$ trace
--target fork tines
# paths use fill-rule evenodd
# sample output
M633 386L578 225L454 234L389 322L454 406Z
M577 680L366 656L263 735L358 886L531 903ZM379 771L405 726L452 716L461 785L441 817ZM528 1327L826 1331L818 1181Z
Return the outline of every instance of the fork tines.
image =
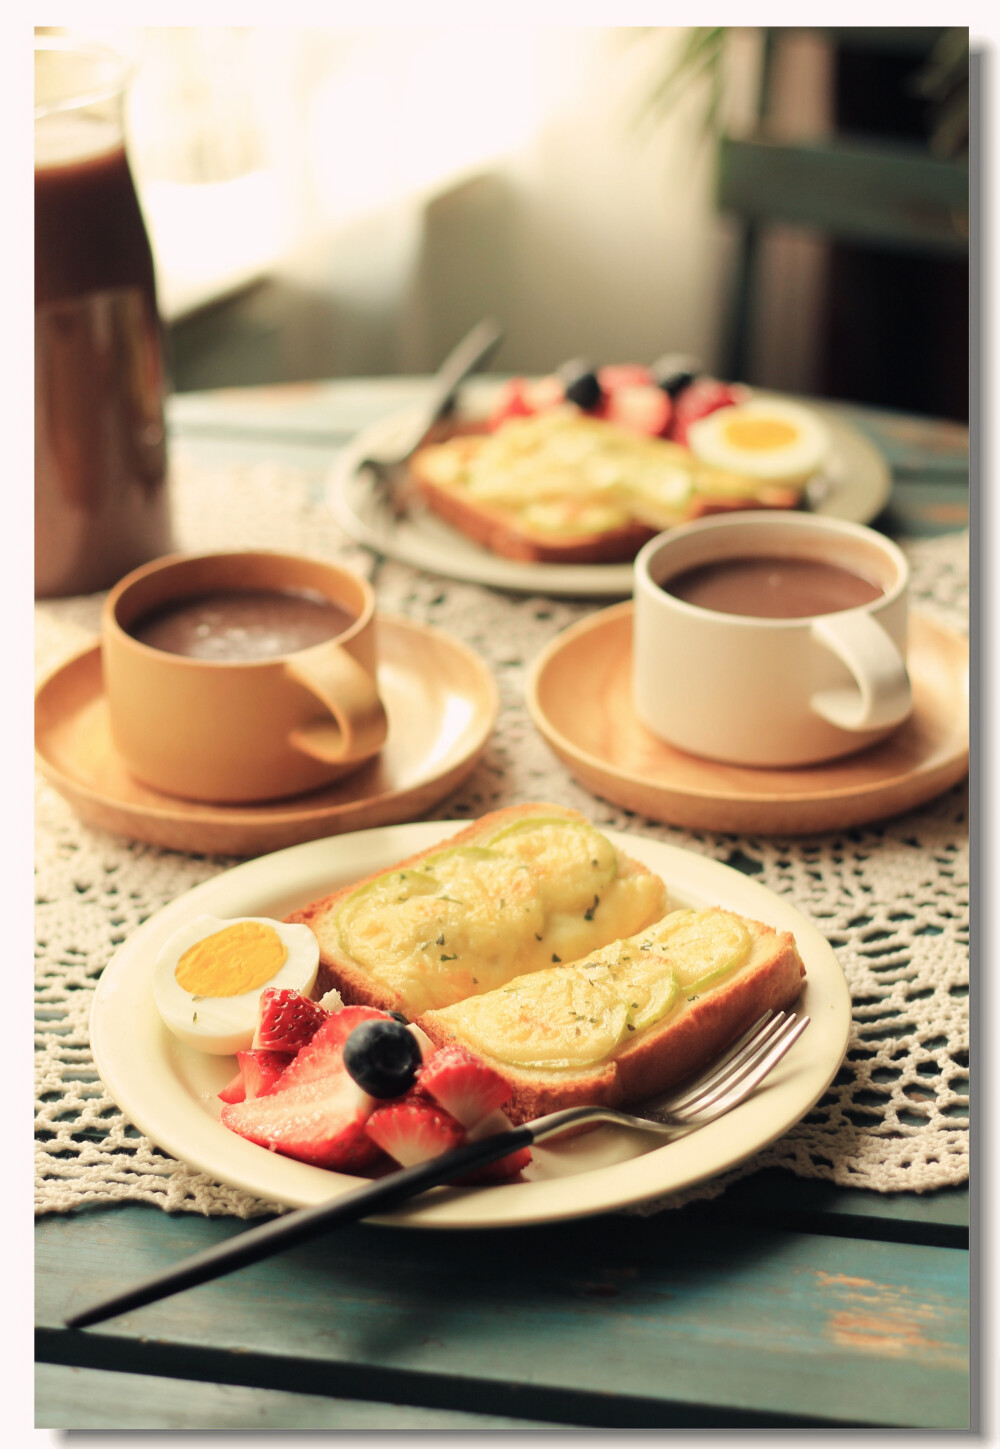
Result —
M703 1078L679 1097L670 1101L669 1110L672 1115L694 1118L709 1110L718 1115L730 1105L743 1098L767 1075L809 1024L809 1016L797 1017L793 1013L768 1011L732 1046L726 1056Z

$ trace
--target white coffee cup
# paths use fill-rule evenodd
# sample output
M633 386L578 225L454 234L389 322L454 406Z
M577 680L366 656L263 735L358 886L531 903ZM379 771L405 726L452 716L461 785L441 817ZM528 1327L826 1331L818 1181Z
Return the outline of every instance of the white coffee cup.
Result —
M886 736L909 715L913 702L905 664L909 567L903 553L887 538L862 525L806 514L757 511L710 518L676 528L649 541L635 562L633 641L634 704L639 720L661 739L692 754L735 764L780 767L816 763L853 753ZM877 585L882 592L869 602L835 612L776 618L726 612L689 603L667 592L663 585L695 566L731 559L774 557L814 560L836 565Z

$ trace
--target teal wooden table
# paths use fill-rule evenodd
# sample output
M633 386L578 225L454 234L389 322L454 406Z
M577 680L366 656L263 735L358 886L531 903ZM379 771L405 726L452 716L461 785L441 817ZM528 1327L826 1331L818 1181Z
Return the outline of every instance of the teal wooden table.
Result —
M406 1230L363 1224L84 1332L64 1329L64 1316L107 1293L110 1281L127 1284L244 1230L243 1222L128 1203L45 1215L36 1228L37 1427L89 1429L282 1429L479 1431L504 1429L865 1426L961 1429L970 1426L969 1196L963 1187L906 1195L844 1189L770 1170L737 1183L719 1198L649 1217L613 1213L565 1224L494 1231ZM419 393L420 381L404 379L379 383L347 382L173 399L172 433L206 460L241 457L325 458L360 426ZM889 511L878 525L910 537L968 525L968 478L963 429L848 409L889 455L896 479Z

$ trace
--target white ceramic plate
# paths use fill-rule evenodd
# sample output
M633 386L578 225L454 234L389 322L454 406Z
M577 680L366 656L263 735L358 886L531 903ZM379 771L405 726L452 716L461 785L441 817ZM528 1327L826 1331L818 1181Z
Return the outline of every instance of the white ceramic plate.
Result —
M429 847L469 822L424 822L382 827L295 846L239 865L181 895L140 927L115 954L100 979L91 1016L91 1038L97 1070L120 1109L161 1148L216 1179L287 1207L306 1207L350 1190L360 1179L284 1159L234 1135L220 1123L217 1093L237 1069L233 1058L194 1051L167 1033L152 1002L152 967L161 943L192 916L282 916L318 896ZM636 1133L605 1129L547 1148L537 1148L527 1181L476 1190L440 1188L419 1203L379 1220L416 1227L481 1227L546 1222L605 1211L676 1191L730 1168L788 1131L824 1093L844 1056L851 1018L851 998L835 954L814 926L783 900L727 866L652 840L609 832L611 840L665 878L673 906L723 906L793 933L806 968L806 986L799 1005L813 1021L759 1092L731 1113L690 1136L661 1146Z
M161 944L181 923L198 914L282 916L311 899L425 849L468 822L427 822L379 828L303 844L242 864L190 890L145 922L115 954L98 983L91 1021L91 1040L97 1068L111 1095L131 1121L164 1151L219 1180L288 1207L312 1205L348 1191L361 1180L279 1157L229 1132L219 1121L218 1091L236 1071L234 1058L206 1056L169 1035L154 1009L151 985L154 959ZM735 870L686 851L639 837L608 833L615 843L664 877L673 905L719 905L793 932L808 973L800 1006L813 1020L801 1039L753 1097L723 1118L676 1142L659 1145L637 1133L604 1128L560 1144L537 1149L526 1181L479 1189L437 1189L420 1202L378 1221L421 1227L482 1227L538 1223L606 1211L676 1191L728 1169L782 1135L815 1104L835 1075L846 1050L851 1014L849 993L836 957L824 937L790 905Z
M382 555L443 576L517 592L576 597L626 597L632 593L632 563L582 565L528 563L503 558L480 547L418 503L404 520L394 523L373 505L370 474L359 467L360 460L373 451L391 447L396 436L408 429L413 409L392 414L361 432L338 456L327 481L327 501L340 526L353 538ZM810 489L810 505L817 514L868 524L886 506L891 486L891 472L884 457L869 440L824 406L810 403L826 422L834 443L824 473ZM488 378L468 382L462 392L461 413L470 417L487 415L500 384Z

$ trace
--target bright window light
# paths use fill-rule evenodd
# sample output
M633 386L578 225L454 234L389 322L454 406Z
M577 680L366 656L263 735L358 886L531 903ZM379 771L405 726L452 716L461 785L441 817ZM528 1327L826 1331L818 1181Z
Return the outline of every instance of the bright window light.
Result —
M316 90L308 133L318 204L327 220L344 220L392 201L419 194L517 148L531 136L540 116L535 50L516 29L473 27L438 31L379 31L352 56L350 64L331 76Z

